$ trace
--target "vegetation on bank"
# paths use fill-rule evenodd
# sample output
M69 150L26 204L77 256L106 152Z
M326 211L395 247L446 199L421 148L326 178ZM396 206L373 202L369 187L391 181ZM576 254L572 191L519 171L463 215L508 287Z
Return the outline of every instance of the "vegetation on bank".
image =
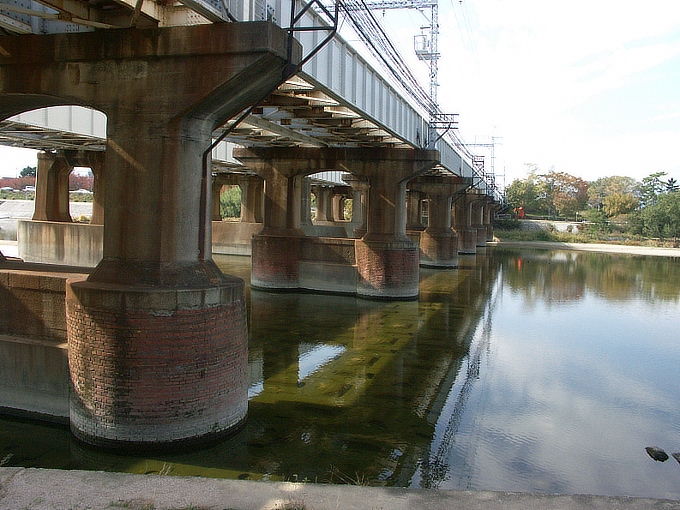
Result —
M0 200L33 200L35 197L36 175L36 168L28 166L20 171L20 176L16 178L6 177L0 178ZM92 202L93 198L92 195L94 183L94 177L90 171L88 174L76 173L69 174L69 180L70 202Z
M558 231L553 223L548 221L544 222L544 228L522 228L522 220L510 219L512 220L495 220L494 225L494 236L501 241L531 242L536 241L550 242L616 244L634 246L644 246L674 248L680 248L680 239L647 238L618 230L606 231L599 229L595 225L584 222L577 224L571 224L572 228L567 227L568 231ZM525 224L529 222L524 220Z
M531 166L527 178L514 180L506 190L506 196L515 217L561 219L576 222L571 232L558 232L554 230L532 231L518 230L517 225L500 223L495 225L499 238L510 240L544 240L568 242L613 242L631 244L676 245L680 234L680 184L663 172L653 173L639 182L632 178L621 176L604 177L591 182L562 172L551 171L542 175L536 166Z

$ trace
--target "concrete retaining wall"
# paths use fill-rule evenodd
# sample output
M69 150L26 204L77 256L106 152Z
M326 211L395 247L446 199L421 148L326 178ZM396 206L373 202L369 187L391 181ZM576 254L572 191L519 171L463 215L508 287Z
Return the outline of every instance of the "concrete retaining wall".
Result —
M69 417L69 375L66 337L65 282L73 273L52 273L2 269L0 273L0 409L13 414L28 415L52 421L66 422Z
M232 221L212 221L212 252L217 254L250 256L252 252L252 236L261 231L263 227L263 223L252 223Z
M86 267L95 267L103 255L103 226L86 224L26 220L19 220L17 227L17 233L19 252L19 257L28 262Z
M40 418L48 421L69 422L69 376L67 346L65 343L55 344L51 342L6 335L0 335L0 409L8 414L23 415Z
M28 270L16 270L2 269L0 273L0 334L23 336L55 343L66 343L65 286L66 279L74 274L64 273L56 273L36 272Z

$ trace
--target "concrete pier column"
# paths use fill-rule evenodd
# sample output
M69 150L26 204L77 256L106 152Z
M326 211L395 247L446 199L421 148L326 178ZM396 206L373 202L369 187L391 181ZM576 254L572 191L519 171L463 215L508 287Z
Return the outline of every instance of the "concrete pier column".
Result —
M262 223L264 215L263 209L264 207L264 182L261 177L254 175L248 175L240 179L242 192L241 211L241 221L251 223Z
M328 222L333 221L333 189L331 186L317 185L313 185L312 189L316 197L316 211L315 222Z
M493 242L494 238L494 230L493 225L495 214L499 207L500 206L496 203L491 202L485 209L485 215L484 222L486 229L486 238L487 242Z
M344 208L346 198L344 194L340 193L332 193L332 221L345 221Z
M424 226L422 222L422 212L421 195L419 191L408 189L406 196L407 219L406 228L408 230L423 230Z
M349 184L351 188L352 204L352 214L351 223L352 227L348 236L355 238L361 238L366 232L366 215L367 209L365 203L367 198L368 186L367 180L358 177L347 173L342 179Z
M458 266L458 236L452 229L452 197L467 186L467 179L453 176L423 176L409 183L410 188L427 196L429 208L428 226L420 235L420 265L424 267L445 268L454 268Z
M468 193L462 193L453 197L453 228L458 236L458 254L476 254L477 236L477 229L472 227L471 204L471 200Z
M87 160L94 176L93 191L93 201L92 216L90 222L93 225L103 225L105 216L105 191L106 181L104 160L105 156L105 152L89 152L87 155Z
M264 225L261 232L253 236L251 266L251 286L269 289L299 289L299 264L302 254L302 239L305 235L301 228L302 193L304 176L315 172L307 170L312 164L298 158L297 153L302 149L276 148L234 149L234 157L240 161L264 180Z
M211 211L211 221L222 221L221 211L220 196L222 188L224 185L224 180L219 176L212 176L211 190L212 198L211 202L212 206Z
M311 197L312 189L311 182L309 178L306 177L302 179L301 186L302 186L301 193L301 216L300 220L301 226L312 226L311 213Z
M428 170L438 162L438 151L403 149L259 148L234 150L234 157L265 179L265 226L261 234L254 236L251 284L258 287L277 289L299 288L299 262L301 258L302 233L299 227L299 195L301 176L342 168L368 181L367 220L367 232L362 239L355 241L355 256L359 278L357 295L378 298L416 298L418 294L418 248L405 235L406 220L405 205L406 182L420 173Z
M430 169L438 159L437 151L397 149L382 149L368 151L354 155L359 161L345 161L345 165L355 174L367 177L369 184L367 206L367 232L355 245L356 260L360 278L357 287L357 295L385 299L416 299L419 292L419 247L406 236L406 183L417 175Z
M421 257L420 264L425 267L450 268L457 268L457 237L451 228L451 197L441 193L428 194L429 209L428 226L421 235L420 244Z
M209 149L213 130L283 82L288 45L285 31L265 22L212 24L181 27L100 31L86 33L12 37L3 47L10 56L0 61L0 119L37 107L75 103L91 106L107 113L106 194L103 259L87 279L69 279L65 290L71 391L70 410L71 430L76 437L90 444L114 447L154 447L205 441L231 432L244 421L247 411L247 327L243 280L223 275L210 258L211 170L202 166L203 154ZM295 62L300 59L300 46L292 47Z
M69 193L68 180L73 167L63 153L55 153L40 151L38 155L35 204L33 220L64 222L72 222L69 210Z
M471 202L471 216L472 228L476 230L477 234L476 243L476 247L481 248L486 247L486 242L487 232L484 220L485 212L485 208L488 202L488 197L485 195L477 195Z

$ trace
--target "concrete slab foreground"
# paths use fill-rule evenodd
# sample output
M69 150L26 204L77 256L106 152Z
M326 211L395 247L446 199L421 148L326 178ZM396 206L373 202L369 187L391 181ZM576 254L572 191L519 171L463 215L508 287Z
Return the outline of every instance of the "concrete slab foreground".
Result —
M539 495L512 493L423 490L336 485L276 483L94 472L14 468L0 468L0 509L71 509L196 509L271 510L352 510L356 509L407 510L415 509L524 510L540 509L553 510L587 510L591 509L654 510L680 509L680 501L576 495Z

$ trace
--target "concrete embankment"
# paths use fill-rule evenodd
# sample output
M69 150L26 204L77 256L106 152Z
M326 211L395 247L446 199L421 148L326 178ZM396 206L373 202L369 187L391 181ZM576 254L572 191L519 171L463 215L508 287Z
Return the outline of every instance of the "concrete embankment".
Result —
M0 468L0 509L69 509L73 510L125 508L132 509L196 509L271 510L412 510L416 509L431 510L457 509L480 510L580 510L603 509L638 510L680 509L680 501L617 497L570 495L538 495L514 493L404 489L336 485L279 483L112 473L14 468Z

